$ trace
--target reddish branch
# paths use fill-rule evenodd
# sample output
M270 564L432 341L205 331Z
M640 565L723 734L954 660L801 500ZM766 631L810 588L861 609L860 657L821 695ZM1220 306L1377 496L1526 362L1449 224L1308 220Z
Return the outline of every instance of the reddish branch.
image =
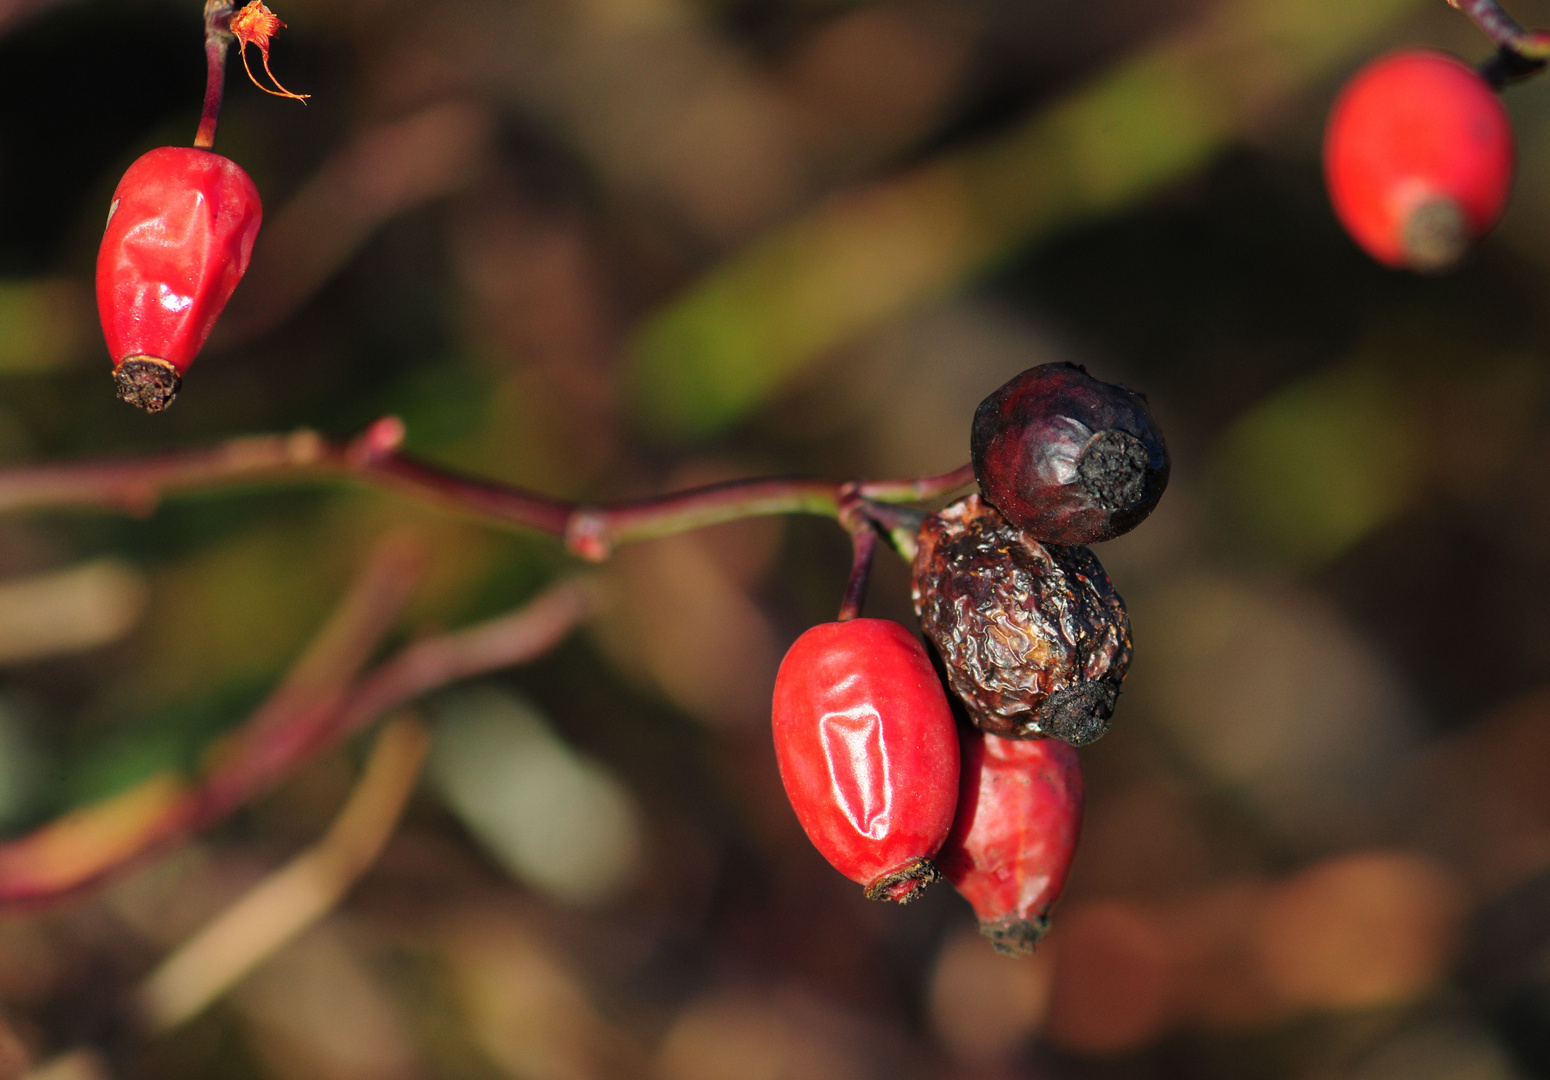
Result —
M202 774L190 783L164 773L106 801L78 810L28 835L0 845L0 904L33 905L55 900L91 886L207 828L317 754L341 742L392 709L451 682L534 659L557 645L586 614L587 592L576 583L557 585L518 611L458 632L430 638L409 646L363 675L364 662L396 619L420 574L418 553L394 543L379 552L339 610L278 689L242 726L215 747Z
M1448 0L1451 6L1462 11L1472 19L1485 35L1499 47L1531 61L1542 61L1550 58L1550 35L1543 31L1528 31L1521 26L1494 0Z
M884 504L933 500L973 482L969 465L942 475L909 480L848 482L787 478L735 481L649 498L599 505L578 504L454 472L398 453L405 429L392 416L378 421L350 443L331 442L311 431L236 439L216 446L186 451L0 470L0 512L90 506L117 508L146 515L168 494L249 483L339 477L374 483L497 523L524 527L561 538L572 552L591 561L605 560L619 544L659 537L750 516L797 513L839 518L847 496L857 502L865 516L892 531L895 517Z
M557 586L519 612L459 632L420 641L363 675L366 662L394 623L420 574L420 554L401 542L384 545L329 623L279 687L239 730L216 745L201 776L192 781L162 773L112 799L68 815L25 837L0 845L0 904L40 903L80 890L217 822L314 755L350 736L393 708L450 682L532 659L557 644L585 614L585 595L577 584ZM949 494L973 481L970 468L916 480L875 482L768 479L731 482L650 498L597 506L572 503L446 470L398 453L405 429L397 418L384 418L349 443L331 442L312 432L238 439L202 449L0 471L0 512L98 506L145 514L170 494L263 481L346 478L374 483L498 523L534 529L562 539L571 551L590 560L604 560L616 546L749 516L800 512L835 517L852 535L856 555L841 618L858 615L878 530L909 556L921 513L889 504L926 501Z
M208 149L213 147L222 104L228 46L233 40L229 27L234 8L230 0L206 0L204 9L205 45L207 61L207 84L200 122L194 142L194 147Z

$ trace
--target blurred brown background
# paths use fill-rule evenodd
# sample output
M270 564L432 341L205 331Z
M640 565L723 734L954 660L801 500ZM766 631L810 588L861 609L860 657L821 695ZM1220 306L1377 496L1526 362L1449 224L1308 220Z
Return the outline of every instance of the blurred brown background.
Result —
M1550 81L1509 91L1523 161L1509 217L1456 274L1434 280L1380 270L1343 237L1325 204L1317 159L1323 114L1343 77L1385 47L1427 43L1479 61L1486 42L1440 0L381 0L286 0L272 65L309 105L269 99L233 75L218 145L259 183L267 213L251 272L171 413L149 419L114 401L89 289L108 192L136 154L193 136L203 81L198 4L184 0L5 0L0 9L0 465L175 446L303 425L346 436L384 412L403 416L414 453L558 495L604 499L765 472L902 477L961 465L974 404L1024 367L1066 359L1149 393L1175 454L1172 486L1152 521L1098 552L1131 608L1138 654L1110 735L1086 752L1088 828L1054 931L1031 961L995 956L949 887L904 910L868 903L809 847L780 791L765 724L775 664L796 633L834 613L849 557L842 533L823 520L754 521L624 550L600 572L604 614L549 658L431 699L429 768L397 834L344 904L190 1022L155 1038L125 1028L124 998L167 952L325 831L352 788L365 746L326 756L216 832L99 893L50 912L0 916L0 1076L107 1077L795 1080L1226 1077L1497 1080L1550 1076L1550 330ZM319 625L380 533L409 526L433 553L401 638L501 612L573 567L552 541L496 530L368 489L317 484L178 498L144 519L89 513L0 518L0 820L11 835L170 766L188 767L263 694ZM903 568L883 555L867 610L912 623ZM1544 0L1513 5L1526 24L1550 23Z

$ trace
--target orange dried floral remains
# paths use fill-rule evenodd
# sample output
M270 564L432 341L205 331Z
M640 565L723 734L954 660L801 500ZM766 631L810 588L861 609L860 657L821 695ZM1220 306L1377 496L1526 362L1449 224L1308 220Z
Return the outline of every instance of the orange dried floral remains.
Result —
M278 30L287 26L260 0L253 0L231 16L228 30L237 39L245 70L254 84L266 92L278 96L303 101L311 95L293 93L283 87L273 75L269 65L269 41ZM260 51L263 68L276 89L272 90L260 83L252 73L246 57L246 46L251 43Z

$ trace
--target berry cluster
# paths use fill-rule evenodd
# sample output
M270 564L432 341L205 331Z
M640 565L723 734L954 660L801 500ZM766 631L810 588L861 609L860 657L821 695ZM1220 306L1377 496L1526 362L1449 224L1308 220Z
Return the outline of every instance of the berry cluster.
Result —
M1104 733L1132 654L1127 613L1095 556L1083 544L1132 529L1156 504L1168 479L1168 452L1144 398L1068 364L1049 364L1026 371L989 397L976 413L971 442L979 491L923 519L914 538L913 596L924 632L944 672L951 699L926 647L895 621L857 618L815 626L795 641L779 669L773 700L773 734L782 781L804 831L823 855L875 899L907 901L943 875L971 902L983 931L1000 951L1026 954L1042 936L1066 878L1080 829L1083 785L1075 749Z
M1493 0L1449 0L1456 7L1463 7L1500 48L1479 72L1443 53L1414 49L1391 53L1366 65L1344 87L1331 110L1324 143L1324 170L1329 195L1337 216L1351 237L1373 258L1392 267L1434 272L1451 266L1500 219L1507 202L1516 162L1512 126L1497 93L1506 83L1542 71L1550 54L1550 35L1522 30Z
M1132 656L1128 617L1102 567L1085 545L1128 532L1154 509L1169 479L1168 452L1144 398L1066 363L1025 371L986 399L976 412L971 435L972 469L980 491L930 515L883 509L850 484L834 494L839 518L851 530L858 554L839 621L814 627L799 638L782 662L774 690L773 729L781 778L804 830L828 860L876 899L907 901L944 874L971 903L986 934L1005 952L1028 952L1040 938L1066 878L1080 826L1083 787L1074 749L1104 734ZM235 12L227 0L207 0L206 25L209 80L196 146L155 148L131 165L114 194L97 266L98 304L121 398L154 413L167 407L246 269L263 215L256 187L241 167L212 151L228 44L257 45L267 74L269 38L283 24L258 0ZM858 617L877 531L889 536L912 561L912 598L931 651L897 622ZM602 558L608 547L584 514L524 493L517 517L563 535L583 553ZM681 499L692 521L694 500L716 498L705 491ZM441 476L436 483L466 491L461 481ZM400 464L422 480L433 472Z

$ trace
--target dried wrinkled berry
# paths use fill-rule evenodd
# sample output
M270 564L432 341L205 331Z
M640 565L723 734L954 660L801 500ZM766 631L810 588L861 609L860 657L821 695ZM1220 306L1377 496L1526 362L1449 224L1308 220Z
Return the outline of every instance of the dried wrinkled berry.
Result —
M944 661L948 680L976 727L997 736L1015 738L1057 737L1075 746L1091 742L1105 733L1132 653L1129 622L1121 600L1095 556L1086 547L1039 543L974 494L927 518L920 529L911 590L922 628Z

